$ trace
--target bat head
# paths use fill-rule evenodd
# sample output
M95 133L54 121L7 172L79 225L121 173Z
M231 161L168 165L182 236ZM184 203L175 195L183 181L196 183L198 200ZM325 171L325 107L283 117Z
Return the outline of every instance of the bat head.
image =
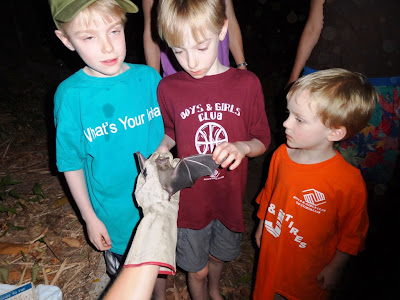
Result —
M155 162L157 166L158 170L163 171L169 170L169 169L173 168L168 157L164 156L159 156L155 161Z

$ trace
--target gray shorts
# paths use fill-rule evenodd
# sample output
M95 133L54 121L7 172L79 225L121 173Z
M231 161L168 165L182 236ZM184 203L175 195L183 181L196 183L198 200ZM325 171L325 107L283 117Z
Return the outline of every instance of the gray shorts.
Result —
M197 272L206 267L209 258L209 254L223 261L230 261L234 259L238 256L240 249L240 245L242 233L234 232L225 227L220 221L215 219L208 224L204 229L196 230L185 228L178 228L178 233L176 257L176 262L178 266L188 272Z

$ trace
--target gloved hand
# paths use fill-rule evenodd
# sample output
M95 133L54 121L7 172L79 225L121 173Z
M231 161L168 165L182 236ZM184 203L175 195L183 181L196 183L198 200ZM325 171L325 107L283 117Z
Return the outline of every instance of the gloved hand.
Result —
M167 156L174 168L180 159L173 159L172 154L168 153L155 153L144 163L145 176L141 173L138 177L135 195L137 201L140 207L142 207L144 216L140 222L123 267L134 267L149 264L161 266L159 274L176 274L176 269L175 256L177 237L177 216L179 205L179 192L175 193L169 201L169 193L163 189L160 183L155 159L160 156Z

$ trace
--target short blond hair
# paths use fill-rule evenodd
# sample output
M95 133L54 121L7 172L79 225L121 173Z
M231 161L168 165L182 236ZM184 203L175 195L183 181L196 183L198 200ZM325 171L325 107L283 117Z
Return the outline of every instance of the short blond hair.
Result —
M205 36L205 30L210 30L216 34L220 33L227 19L225 11L225 4L224 0L160 0L158 7L158 32L161 39L166 41L170 47L175 47L183 44L186 30L189 28L196 42L200 42L201 38Z
M90 5L84 9L69 22L64 23L60 23L60 29L66 36L69 27L74 21L76 22L77 18L80 17L79 22L82 27L88 27L92 24L96 25L102 22L110 23L116 19L120 19L122 24L125 25L127 19L125 11L113 0L97 0Z
M377 99L377 90L367 81L366 77L361 74L338 68L334 68L315 72L300 78L291 87L287 95L287 99L296 98L302 91L307 91L310 97L309 104L316 108L318 116L324 125L329 128L338 128L342 126L346 128L347 133L344 139L357 134L360 130L366 126L373 113Z

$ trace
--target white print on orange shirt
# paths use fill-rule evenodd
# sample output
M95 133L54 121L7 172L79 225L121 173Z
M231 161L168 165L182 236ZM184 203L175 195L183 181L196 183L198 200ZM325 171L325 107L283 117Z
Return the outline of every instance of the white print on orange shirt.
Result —
M296 200L296 204L303 208L315 213L319 214L327 212L325 211L327 210L320 207L317 207L326 203L326 199L324 194L314 189L308 189L302 191L304 200L302 200L295 196L292 197Z
M280 236L282 228L283 225L288 227L289 229L289 233L294 235L294 242L295 242L299 243L299 247L304 249L307 245L307 243L303 242L303 236L298 235L299 229L296 228L292 225L294 225L293 216L289 214L285 214L283 210L281 209L280 209L276 220L276 224L274 227L272 222L270 221L265 220L264 223L266 229L270 234L276 238ZM268 213L275 215L276 214L275 205L271 203L268 208Z

